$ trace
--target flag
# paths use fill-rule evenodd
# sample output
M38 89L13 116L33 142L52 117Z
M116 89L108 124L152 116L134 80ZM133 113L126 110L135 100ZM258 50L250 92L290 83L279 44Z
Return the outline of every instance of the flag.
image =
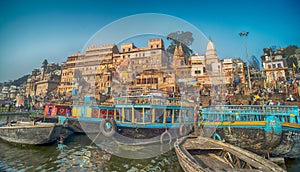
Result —
M294 62L293 64L293 68L297 68Z

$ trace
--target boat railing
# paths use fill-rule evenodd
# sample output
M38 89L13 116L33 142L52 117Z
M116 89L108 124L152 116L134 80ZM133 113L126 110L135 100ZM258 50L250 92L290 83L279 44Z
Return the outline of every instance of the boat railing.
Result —
M165 105L172 106L170 105L181 106L193 106L195 102L178 98L170 97L157 96L151 95L141 95L139 96L126 96L118 97L114 98L115 102L115 104L142 104L161 105Z
M300 123L299 112L299 110L297 106L271 106L265 105L267 106L255 105L219 105L215 106L212 106L205 108L202 109L202 117L204 120L211 121L261 121L265 121L267 116L274 116L278 118L281 122L294 123Z

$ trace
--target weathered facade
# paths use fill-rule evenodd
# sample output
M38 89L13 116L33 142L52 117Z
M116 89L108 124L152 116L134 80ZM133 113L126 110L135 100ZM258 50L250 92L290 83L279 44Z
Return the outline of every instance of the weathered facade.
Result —
M62 72L60 84L58 88L58 90L60 94L64 94L68 96L70 96L72 95L72 91L75 87L74 78L75 71L75 67L78 57L82 55L79 52L75 54L68 57L67 61L62 63Z
M277 87L280 82L286 81L287 77L286 78L286 74L288 71L289 70L287 66L284 62L282 51L280 49L274 52L273 51L271 48L265 48L264 50L264 54L265 55L261 56L263 68L263 72L266 77L265 80L265 84L266 82L267 86Z

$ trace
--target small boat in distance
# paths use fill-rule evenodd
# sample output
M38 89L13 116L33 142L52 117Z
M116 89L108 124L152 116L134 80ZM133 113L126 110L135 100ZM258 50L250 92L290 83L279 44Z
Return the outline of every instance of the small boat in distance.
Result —
M8 142L23 144L38 145L51 143L55 141L61 136L63 128L63 126L59 124L51 123L42 123L31 121L33 122L20 122L12 123L8 125L4 125L0 127L0 138Z
M200 172L223 171L254 171L275 172L286 171L274 163L266 159L248 151L232 145L208 138L200 137L194 138L190 138L184 137L177 140L174 145L175 150L180 164L182 168L185 172Z

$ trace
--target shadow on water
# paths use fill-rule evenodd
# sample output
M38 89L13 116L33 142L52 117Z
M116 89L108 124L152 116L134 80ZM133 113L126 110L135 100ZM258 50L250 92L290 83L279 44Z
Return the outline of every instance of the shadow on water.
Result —
M91 145L91 140L85 135L72 135L64 141L63 145L59 145L55 143L43 146L32 146L16 144L13 144L0 140L0 171L166 171L183 172L178 162L174 150L169 151L161 155L146 159L128 159L109 154L95 145Z
M298 159L285 159L285 162L287 169L288 172L299 172L300 170L300 158L296 158Z

